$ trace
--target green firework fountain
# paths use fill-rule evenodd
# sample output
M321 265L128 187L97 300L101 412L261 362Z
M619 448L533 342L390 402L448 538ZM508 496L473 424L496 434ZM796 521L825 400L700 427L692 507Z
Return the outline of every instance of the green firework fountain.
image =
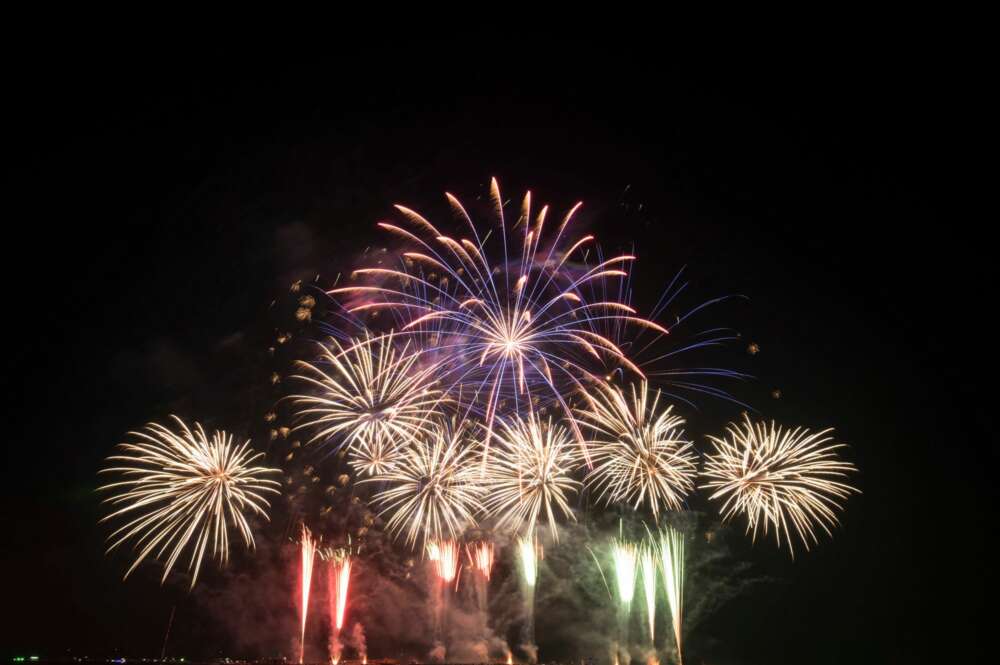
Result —
M630 661L628 628L631 606L634 595L637 572L638 550L634 544L619 539L612 542L611 550L618 601L618 665L626 665Z
M650 542L641 547L639 554L639 566L647 619L648 634L650 649L655 646L655 608L656 604L657 560L655 545Z
M536 539L532 536L527 536L522 538L518 538L516 543L518 560L522 577L522 590L525 606L524 642L523 648L527 651L531 662L537 662L537 648L535 643L534 626L534 600L540 550Z
M682 533L670 527L666 527L660 534L659 550L665 590L668 603L677 650L678 664L682 665L682 631L683 609L684 561L685 554L684 537Z

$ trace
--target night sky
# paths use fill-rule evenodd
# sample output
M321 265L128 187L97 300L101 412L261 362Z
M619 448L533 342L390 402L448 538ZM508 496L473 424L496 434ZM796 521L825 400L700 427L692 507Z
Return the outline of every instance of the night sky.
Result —
M179 583L160 588L154 570L121 583L124 557L104 557L96 472L126 431L173 412L248 434L260 425L270 368L264 352L273 329L267 305L297 279L333 275L376 238L374 223L391 215L392 202L443 214L442 191L474 200L494 174L511 198L528 189L560 210L583 198L586 223L611 245L637 245L641 302L648 303L682 265L703 298L729 293L748 297L718 314L762 350L751 359L742 342L727 350L733 365L757 377L740 391L765 416L814 427L834 426L861 472L836 536L792 563L767 540L744 552L775 583L724 606L711 627L736 663L916 662L985 654L986 599L995 579L985 545L995 526L990 472L997 456L982 389L993 349L991 250L976 228L990 217L961 211L964 131L959 85L934 63L745 61L689 69L648 54L621 62L563 60L546 67L448 72L398 61L359 69L237 66L235 59L147 64L110 54L51 61L13 83L13 207L6 216L4 392L7 404L2 556L5 604L0 653L156 655L171 606L179 604L171 651L200 657L230 652L225 632L202 627L199 606ZM739 409L707 404L705 413L731 419Z

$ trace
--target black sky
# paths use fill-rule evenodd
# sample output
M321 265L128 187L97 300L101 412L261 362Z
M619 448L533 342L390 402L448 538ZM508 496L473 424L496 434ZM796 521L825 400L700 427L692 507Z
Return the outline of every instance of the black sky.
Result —
M474 197L494 174L512 197L527 187L562 208L582 198L599 234L638 245L642 279L651 291L684 264L707 297L724 292L748 295L750 304L732 312L742 332L763 348L749 368L758 378L747 394L765 415L814 426L835 425L862 472L839 533L792 566L765 541L750 552L782 582L779 591L733 604L718 622L720 637L749 663L924 662L933 654L985 653L985 599L994 582L985 547L995 523L990 471L997 455L982 389L993 352L991 251L977 227L982 219L965 212L963 96L947 67L929 62L780 60L683 67L647 54L627 61L569 62L487 75L408 66L263 70L226 60L210 64L125 62L128 58L59 59L17 77L11 140L15 206L6 215L4 394L8 404L2 564L7 609L1 652L155 654L177 589L160 590L151 576L120 583L121 559L104 559L94 472L125 431L174 411L248 432L267 368L255 353L269 334L266 305L294 279L316 272L335 273L397 201L432 210L445 190ZM181 626L176 651L215 653ZM636 225L601 224L601 214ZM736 346L734 363L749 362Z

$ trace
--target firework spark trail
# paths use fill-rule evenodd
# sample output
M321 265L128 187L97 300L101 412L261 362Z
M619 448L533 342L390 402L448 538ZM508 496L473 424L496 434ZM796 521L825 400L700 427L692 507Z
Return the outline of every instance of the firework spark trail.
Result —
M567 493L576 491L580 483L572 478L573 457L570 453L572 440L566 429L550 420L541 420L532 415L527 421L517 416L510 422L502 421L500 431L493 434L498 442L494 453L490 458L486 476L481 482L486 494L482 510L496 519L495 528L532 534L541 516L545 516L554 539L558 542L558 534L555 508L563 515L575 520L575 516L567 501Z
M445 618L447 617L451 584L456 580L459 568L460 550L458 543L453 540L436 540L426 543L425 549L428 561L432 564L434 575L430 582L431 609L434 625L434 642L440 649L445 650L446 632Z
M617 539L612 544L612 557L619 603L627 614L630 609L634 596L635 586L637 575L637 567L638 551L636 546L621 539Z
M683 592L684 580L684 537L682 533L670 527L666 527L660 534L659 550L665 590L671 615L671 619L677 650L679 665L683 664L682 655Z
M331 549L321 552L321 557L327 560L327 577L329 609L331 619L330 636L330 656L333 663L339 662L342 648L340 637L344 622L346 612L352 564L352 557L348 548Z
M537 663L537 647L535 643L534 608L535 591L538 574L538 562L542 551L540 545L533 535L525 537L521 537L516 540L516 551L523 584L522 589L525 607L525 623L523 629L525 650L529 652L529 660Z
M675 346L666 346L663 333L647 328L623 325L620 321L595 320L595 331L614 341L642 371L648 379L657 379L666 397L694 408L698 408L693 396L706 395L749 408L731 393L715 384L718 379L742 381L752 379L750 375L722 367L683 366L678 363L679 358L696 351L727 345L741 340L739 332L731 328L715 327L691 331L684 335L676 336L676 332L683 331L697 320L698 315L732 299L742 299L744 296L725 296L712 298L689 307L680 307L680 296L688 292L689 283L684 276L686 268L682 268L672 279L656 304L649 312L647 318L654 321L669 320L671 337L679 337ZM597 283L591 299L614 300L632 306L632 274L620 280ZM606 369L606 381L617 375L626 380L621 366L609 365ZM595 261L603 262L603 252L597 247ZM609 286L616 288L610 294L606 290Z
M441 541L437 543L436 571L438 578L447 586L456 579L458 569L459 557L459 548L457 542L448 540L450 541Z
M637 572L638 548L633 544L626 541L620 537L612 541L611 548L611 555L613 566L615 586L618 597L618 610L617 614L618 632L618 645L615 651L622 656L626 663L630 661L628 650L629 641L628 628L631 605L634 595Z
M303 523L301 541L301 569L300 610L301 624L300 647L300 665L304 662L304 652L305 644L304 640L306 627L314 559L317 548L317 544L308 528Z
M720 511L726 521L741 512L748 520L747 529L755 542L759 528L766 535L768 528L773 527L777 543L781 546L783 531L790 553L794 558L794 546L789 521L807 551L811 542L819 543L813 527L818 526L832 537L831 528L839 523L835 512L850 493L859 491L842 481L848 473L857 471L852 464L840 460L835 451L844 444L825 445L832 440L830 428L813 434L803 427L789 430L773 423L753 423L745 414L742 426L731 423L724 438L710 437L715 450L707 456L703 474L710 480L702 486L717 489L710 499L724 499Z
M483 644L487 644L489 635L488 622L488 600L489 582L491 577L494 560L494 543L487 541L481 541L473 544L467 544L465 549L470 571L470 573L475 573L473 586L480 620L479 631Z
M591 431L594 437L591 443L593 467L585 480L586 484L595 488L599 499L630 504L633 510L648 504L655 521L663 510L680 510L685 496L694 489L697 456L690 441L684 440L683 419L672 414L672 407L661 408L659 390L652 396L649 384L643 380L639 386L631 385L631 400L621 388L598 383L592 391L583 392L588 407L576 410L580 424Z
M649 637L651 646L655 644L655 617L656 595L656 568L657 564L654 547L648 544L642 547L639 552L639 568L644 594Z
M508 231L498 184L493 178L491 188L504 254L499 262L491 257L486 242L490 234L481 235L459 200L447 194L454 212L467 223L473 239L448 237L415 211L396 205L406 220L406 227L384 222L378 225L411 244L412 250L403 253L401 269L379 268L358 269L354 274L376 281L365 285L335 288L329 292L357 300L346 308L352 314L388 308L397 315L403 333L434 336L434 352L448 358L446 390L453 393L463 388L471 395L485 394L483 462L487 460L493 423L504 398L533 407L534 400L539 397L571 414L564 396L566 386L576 387L597 379L589 365L600 365L601 358L610 358L641 376L641 372L613 341L593 330L593 320L612 319L667 333L665 328L636 315L634 308L617 301L586 302L582 289L602 280L617 279L628 275L624 268L635 259L630 255L614 256L577 275L568 264L569 258L595 240L592 235L570 242L566 230L580 203L573 207L561 222L546 250L541 245L548 207L541 208L532 224L530 191L525 197L518 221ZM584 438L571 419L575 439L583 446Z
M471 566L481 574L486 581L490 580L494 559L494 544L491 542L479 542L470 549L467 545L467 553Z
M239 447L234 444L232 435L216 430L210 440L198 422L192 429L174 415L177 432L155 423L148 424L144 430L130 433L136 442L121 444L122 453L107 458L113 465L100 472L119 475L123 478L97 489L113 493L103 501L116 509L99 521L104 522L125 515L131 519L110 534L108 553L133 537L138 555L125 574L126 579L151 553L155 559L167 555L161 582L165 581L175 563L188 545L192 545L188 569L192 571L191 588L195 586L204 556L210 545L213 556L224 566L229 557L229 526L234 524L249 549L254 547L253 535L245 513L253 513L267 519L265 493L279 494L280 482L266 477L280 471L255 465L264 454L252 452L249 439Z
M387 472L362 481L383 483L387 487L373 495L373 502L382 507L380 515L391 514L386 523L386 529L395 536L405 532L407 544L413 547L420 540L426 543L438 540L458 538L468 526L475 525L474 515L480 508L480 499L484 490L476 466L472 460L477 447L468 445L465 422L459 424L439 423L430 431L429 440L412 442L398 453L397 461Z
M366 332L365 337L344 345L334 339L329 345L321 345L321 361L317 363L298 362L303 374L292 377L315 389L315 394L292 395L300 421L295 429L310 428L316 431L308 443L337 441L337 446L347 445L350 452L349 460L354 468L369 475L387 472L392 468L394 457L400 447L418 438L428 436L442 401L441 391L434 388L436 365L418 366L419 354L412 352L411 340L397 348L393 334L374 337Z

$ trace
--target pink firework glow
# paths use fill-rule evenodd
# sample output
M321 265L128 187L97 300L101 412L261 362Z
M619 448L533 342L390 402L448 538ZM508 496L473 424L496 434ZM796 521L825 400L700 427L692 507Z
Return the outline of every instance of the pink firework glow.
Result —
M308 528L303 523L302 527L301 550L302 563L301 570L301 588L300 592L301 608L300 665L304 660L304 638L306 626L313 565L317 544Z
M352 565L351 551L347 548L326 549L322 554L322 558L328 562L327 573L329 612L331 622L330 631L330 654L331 662L335 664L339 662L342 648L340 634L344 624Z

